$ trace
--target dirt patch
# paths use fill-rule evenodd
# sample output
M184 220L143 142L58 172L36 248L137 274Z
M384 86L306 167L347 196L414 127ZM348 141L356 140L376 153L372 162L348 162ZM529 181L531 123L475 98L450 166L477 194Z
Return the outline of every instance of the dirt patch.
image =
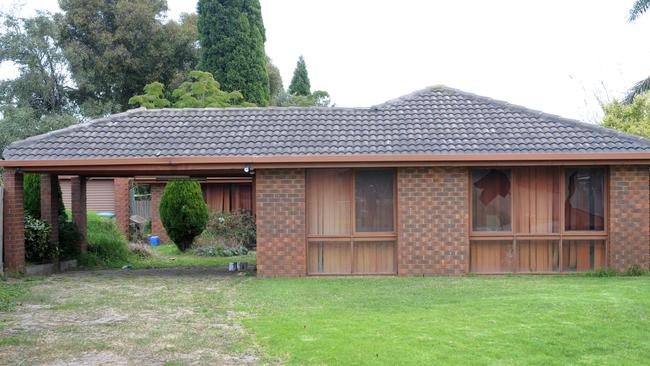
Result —
M259 363L259 353L246 330L237 322L241 315L232 311L230 302L238 284L247 279L229 273L226 269L209 267L145 270L78 271L49 277L32 283L29 297L12 313L0 313L0 363L13 364L51 364L55 365L190 364L250 365Z

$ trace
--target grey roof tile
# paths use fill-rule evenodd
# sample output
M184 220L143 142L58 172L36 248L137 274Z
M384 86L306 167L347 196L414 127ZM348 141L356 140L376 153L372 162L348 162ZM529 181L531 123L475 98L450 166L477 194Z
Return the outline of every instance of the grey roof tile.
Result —
M4 155L7 160L42 160L172 156L271 156L304 155L520 153L623 152L650 152L650 141L593 125L552 115L442 86L425 89L370 108L262 108L133 110L17 142L6 148Z

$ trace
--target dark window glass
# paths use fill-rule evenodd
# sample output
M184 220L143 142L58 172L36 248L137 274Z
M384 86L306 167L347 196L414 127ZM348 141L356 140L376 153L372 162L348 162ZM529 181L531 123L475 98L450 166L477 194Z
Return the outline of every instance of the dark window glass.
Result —
M566 169L565 190L566 194L565 209L565 230L590 231L603 231L605 223L604 217L605 191L605 171L601 168L576 168L576 169Z
M355 172L355 194L356 232L394 232L394 199L393 194L394 170L381 170L360 170Z
M472 171L472 227L474 231L511 231L511 171L507 169L476 169Z

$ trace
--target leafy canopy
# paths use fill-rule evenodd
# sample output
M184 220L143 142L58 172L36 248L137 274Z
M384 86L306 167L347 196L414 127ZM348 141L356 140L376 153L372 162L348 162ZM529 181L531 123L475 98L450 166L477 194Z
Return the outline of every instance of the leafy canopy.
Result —
M197 9L198 13L198 28L201 51L200 69L211 73L221 84L222 89L226 91L241 91L246 101L261 106L269 106L270 96L269 76L267 70L267 58L264 47L265 37L265 32L259 0L199 0Z
M619 131L650 138L650 91L645 93L635 96L631 104L627 104L616 100L603 106L605 114L602 122L602 126L618 130Z
M624 103L632 103L635 97L636 96L648 91L650 91L650 77L647 78L636 83L633 87L629 89L624 99ZM632 22L636 20L650 8L650 0L636 0L631 9L630 9L628 21Z
M162 108L172 106L175 108L208 108L245 107L254 106L254 104L243 101L243 97L241 93L237 92L225 92L221 90L218 82L214 79L210 73L201 71L191 71L188 76L187 80L182 83L171 93L171 98L174 102L164 98L164 84L157 82L147 84L144 88L145 94L132 97L128 103L132 105L138 105L147 108Z
M190 248L195 237L202 233L208 221L208 209L203 197L200 185L197 181L185 180L181 181L173 181L166 184L161 200L159 211L162 223L171 240L176 244L180 251L184 251Z
M296 65L292 79L290 85L288 89L288 93L292 95L308 96L311 95L311 88L305 61L303 56L301 55Z

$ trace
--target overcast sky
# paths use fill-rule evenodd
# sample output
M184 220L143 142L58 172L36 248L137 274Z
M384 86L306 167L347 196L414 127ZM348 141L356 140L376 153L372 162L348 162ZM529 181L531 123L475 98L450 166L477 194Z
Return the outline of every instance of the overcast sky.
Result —
M337 106L370 106L431 85L442 84L551 113L592 122L598 121L601 114L598 99L620 98L631 85L650 74L650 45L647 41L650 30L650 13L631 24L625 19L633 0L461 1L381 0L261 0L267 38L266 51L280 69L287 87L299 54L305 56L313 89L328 90ZM169 18L176 19L181 12L195 12L196 0L169 0ZM57 0L33 1L25 2L22 15L34 14L35 9L58 10ZM2 65L0 77L6 78L16 74L13 67ZM14 0L0 0L0 8L7 9Z

